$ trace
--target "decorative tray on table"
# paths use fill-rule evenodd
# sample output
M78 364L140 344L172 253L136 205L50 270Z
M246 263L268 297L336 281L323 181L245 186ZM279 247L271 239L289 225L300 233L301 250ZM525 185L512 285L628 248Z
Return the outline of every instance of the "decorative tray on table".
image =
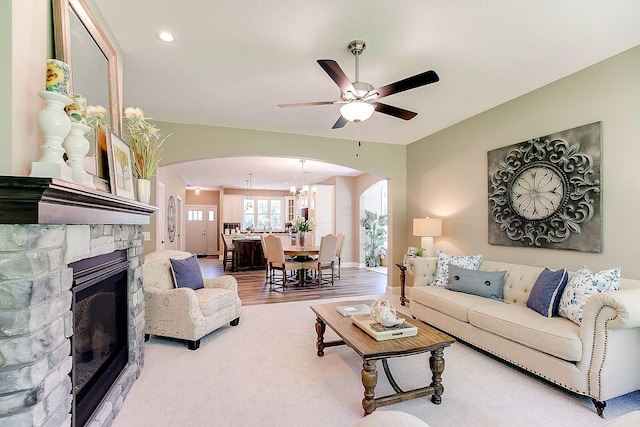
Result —
M374 321L369 314L362 314L351 316L353 323L359 327L372 337L378 341L393 339L397 338L408 337L417 335L418 328L405 320L403 323L389 327L386 327L381 324Z

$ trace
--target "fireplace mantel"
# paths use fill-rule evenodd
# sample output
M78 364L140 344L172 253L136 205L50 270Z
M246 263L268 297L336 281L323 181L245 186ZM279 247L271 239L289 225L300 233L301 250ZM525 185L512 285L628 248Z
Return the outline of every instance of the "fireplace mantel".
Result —
M0 176L0 224L149 224L149 218L157 209L156 207L121 197L99 190L93 190L83 186L57 179L19 176Z

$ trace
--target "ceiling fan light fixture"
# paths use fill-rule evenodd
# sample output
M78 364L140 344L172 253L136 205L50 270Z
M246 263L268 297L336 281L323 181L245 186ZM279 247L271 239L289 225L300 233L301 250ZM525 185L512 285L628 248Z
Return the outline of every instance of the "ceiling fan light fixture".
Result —
M341 115L346 119L352 122L358 123L359 122L364 121L371 117L375 109L373 105L369 103L361 101L352 101L341 106L340 111Z
M176 39L175 38L172 33L171 33L167 31L160 31L157 35L158 38L163 41L170 43L174 41Z

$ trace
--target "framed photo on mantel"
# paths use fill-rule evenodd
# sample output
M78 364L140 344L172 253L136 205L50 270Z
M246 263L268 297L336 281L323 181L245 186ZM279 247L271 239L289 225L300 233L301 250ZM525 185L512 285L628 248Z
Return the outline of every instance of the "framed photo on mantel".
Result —
M100 190L108 192L111 192L109 169L109 159L107 138L107 134L104 128L97 126L95 128L95 166L94 185Z
M109 132L108 148L109 171L111 190L112 194L131 199L135 199L133 174L132 169L131 154L130 147L114 133Z

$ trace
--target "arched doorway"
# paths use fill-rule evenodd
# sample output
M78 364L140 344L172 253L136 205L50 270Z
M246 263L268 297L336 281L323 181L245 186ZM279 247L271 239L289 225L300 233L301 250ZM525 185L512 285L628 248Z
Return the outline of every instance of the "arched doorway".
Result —
M386 274L387 272L386 257L388 249L388 186L387 180L380 180L367 188L360 196L359 221L360 227L360 263L366 267L374 269L379 272Z

